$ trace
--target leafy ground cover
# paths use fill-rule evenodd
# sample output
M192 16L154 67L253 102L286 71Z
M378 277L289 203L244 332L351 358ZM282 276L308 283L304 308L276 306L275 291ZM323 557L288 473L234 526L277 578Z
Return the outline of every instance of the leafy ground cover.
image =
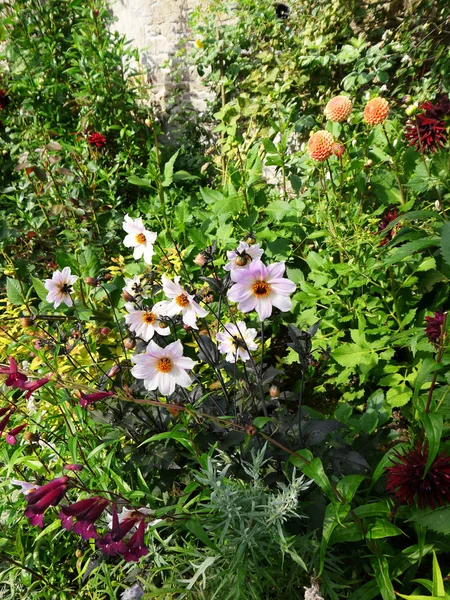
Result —
M157 598L350 600L448 598L450 495L448 306L450 263L449 63L450 9L446 2L419 0L404 5L316 0L283 4L265 0L213 1L191 16L194 39L181 48L172 74L196 68L212 93L207 112L194 115L171 98L176 109L163 113L149 104L151 87L137 66L138 58L115 29L108 8L96 0L18 0L1 6L0 138L3 160L0 203L1 299L0 347L1 597L53 599Z

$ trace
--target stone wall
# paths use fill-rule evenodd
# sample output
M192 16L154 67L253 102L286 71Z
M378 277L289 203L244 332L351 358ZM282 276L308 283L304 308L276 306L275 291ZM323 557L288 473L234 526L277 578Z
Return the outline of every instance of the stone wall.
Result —
M146 69L149 82L153 84L155 92L155 100L164 106L164 100L174 87L181 88L183 92L183 100L190 103L194 108L201 111L204 107L208 94L201 84L199 77L191 72L184 73L181 82L174 84L170 76L171 69L163 66L168 59L172 59L179 48L182 40L189 37L188 14L193 9L201 2L206 0L110 0L110 5L113 13L117 20L114 26L118 31L126 36L140 52L140 63Z

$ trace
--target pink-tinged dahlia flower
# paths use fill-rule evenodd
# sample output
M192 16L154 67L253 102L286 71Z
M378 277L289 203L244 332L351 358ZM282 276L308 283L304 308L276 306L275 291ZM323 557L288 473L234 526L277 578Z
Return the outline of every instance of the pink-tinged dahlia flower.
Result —
M392 467L387 468L387 491L393 494L399 503L407 502L411 506L416 496L419 508L423 508L429 504L433 510L438 503L441 507L445 502L450 502L450 458L443 453L435 459L425 475L425 468L429 452L425 446L419 445L403 455L398 452L394 452L397 460Z
M101 134L97 132L93 132L88 135L88 143L92 146L96 146L97 148L101 148L105 146L106 144L106 137Z
M138 297L143 299L147 299L148 297L147 293L145 289L138 276L136 276L132 279L125 278L125 286L122 290L134 298Z
M162 278L163 291L170 300L157 303L159 314L172 317L181 313L183 322L194 329L198 329L196 323L197 317L203 317L207 315L208 311L204 309L195 301L194 296L187 293L179 284L180 276L175 276L174 281L170 280L167 276L163 275Z
M251 262L247 270L231 270L231 279L235 283L228 292L228 296L231 301L239 303L237 308L245 313L256 310L261 321L271 317L273 306L284 312L289 311L293 304L289 297L296 289L296 284L283 276L285 269L285 262L280 262L265 266L259 259Z
M94 539L98 538L98 534L95 525L95 523L100 517L109 503L107 499L96 496L95 497L81 500L70 505L62 507L58 516L61 521L62 527L68 531L72 530L81 536L83 540ZM73 526L73 520L76 516L77 522Z
M152 341L148 344L146 353L132 356L131 359L135 364L130 373L136 378L144 380L144 386L149 391L158 389L161 394L165 396L172 394L175 390L176 385L186 388L192 383L191 378L186 371L193 368L197 363L188 357L183 356L183 348L180 340L178 340L162 348Z
M426 316L425 319L427 321L427 325L425 331L429 341L434 344L438 343L440 339L442 330L442 325L444 324L445 316L443 311L440 310L435 312L433 316Z
M264 252L258 244L250 245L248 243L241 241L236 250L231 251L227 251L227 257L229 261L224 267L225 271L230 271L234 269L246 269L252 260L261 258Z
M124 219L123 228L128 235L125 237L123 242L126 247L134 248L133 257L136 261L143 257L145 263L152 264L152 258L154 254L153 245L157 238L157 234L146 229L141 218L132 219L126 214Z
M324 111L325 115L330 121L337 122L342 122L346 120L350 115L353 107L352 102L348 97L342 96L336 96L329 101Z
M248 329L244 321L238 321L236 324L228 323L224 325L225 331L216 335L216 338L219 343L219 349L221 353L226 354L226 360L234 364L239 357L244 361L250 360L250 356L248 350L252 351L257 349L258 344L254 341L257 335L257 330L252 328Z
M126 303L125 307L128 313L125 317L125 321L130 330L145 341L148 342L153 338L155 332L163 336L166 336L170 334L170 329L165 322L160 320L160 316L162 316L162 310L161 303L157 303L153 307L146 310L136 310L132 303Z
M53 274L51 279L46 279L44 286L49 292L46 298L47 302L55 303L54 304L55 309L63 302L70 307L73 305L71 294L73 290L73 284L77 281L78 277L71 274L71 270L70 267L64 267L62 271L56 270Z
M64 496L69 484L69 477L63 476L64 477L57 478L29 493L26 498L28 506L25 512L25 516L29 517L31 525L37 525L42 528L43 526L43 517L46 510L51 506L57 506Z
M94 404L106 398L114 395L114 392L110 391L104 391L102 392L95 392L87 394L83 392L80 392L80 399L79 403L82 408L86 408L89 405Z

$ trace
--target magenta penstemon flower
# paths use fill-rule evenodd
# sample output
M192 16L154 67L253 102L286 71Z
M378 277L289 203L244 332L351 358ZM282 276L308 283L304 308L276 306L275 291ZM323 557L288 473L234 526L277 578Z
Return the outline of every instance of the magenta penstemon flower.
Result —
M28 506L25 512L25 514L30 520L31 525L37 525L42 528L43 526L43 517L46 510L51 506L57 506L64 496L69 484L69 477L63 476L64 477L57 478L27 494L26 498Z
M248 243L241 241L236 249L232 251L227 251L227 257L229 261L224 267L225 271L230 271L234 269L246 269L252 261L260 258L264 252L258 244L250 245Z
M101 392L97 392L89 393L80 392L80 399L79 403L82 408L86 408L88 406L96 403L106 398L114 395L114 392L110 391L105 391Z
M130 373L136 378L144 380L144 385L147 390L154 390L158 389L162 395L171 395L175 390L175 386L178 385L185 388L192 384L192 380L186 371L193 368L197 363L188 357L183 356L183 348L180 340L178 340L162 348L152 341L148 344L146 353L132 356L131 359L135 364Z
M7 443L11 445L15 445L17 442L17 438L16 436L20 433L27 427L26 423L19 425L7 432L5 438Z
M95 497L84 499L67 506L62 507L58 516L61 521L63 527L68 531L72 530L81 536L83 540L94 539L98 538L98 534L95 525L95 523L104 511L109 502L106 499L96 496ZM77 522L73 526L73 520L76 516Z
M134 248L133 256L136 261L142 257L147 264L152 264L152 259L154 252L153 245L157 238L157 234L146 229L141 218L132 219L127 214L124 219L123 228L128 233L123 242L125 246Z
M261 321L271 317L273 306L284 312L289 311L293 304L289 297L296 289L296 284L284 277L285 267L284 261L266 266L258 259L251 262L248 269L235 269L230 272L231 278L234 284L228 292L228 296L231 301L239 303L237 308L245 313L256 310Z
M71 296L73 289L73 284L77 281L78 277L71 274L71 269L68 267L64 267L62 271L56 270L53 274L51 279L46 279L44 286L49 292L46 298L48 302L54 303L54 307L57 308L63 301L67 306L71 307L73 303Z
M162 277L163 290L167 297L171 299L167 301L159 302L158 305L159 314L172 317L181 313L183 322L194 329L198 329L196 323L197 317L203 317L207 315L208 311L204 309L195 301L194 296L189 294L179 285L180 277L176 276L173 281L164 275Z

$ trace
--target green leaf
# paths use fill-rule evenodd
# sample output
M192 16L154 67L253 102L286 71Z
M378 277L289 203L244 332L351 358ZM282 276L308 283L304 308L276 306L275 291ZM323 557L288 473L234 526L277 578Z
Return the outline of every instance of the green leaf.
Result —
M358 488L366 476L362 475L349 475L341 479L337 485L337 489L345 499L346 503L350 503L354 496Z
M392 460L391 460L397 451L400 451L408 445L404 443L395 445L397 446L388 450L381 459L376 468L372 476L372 480L369 488L369 492L371 490L378 480L384 473L386 467L392 466Z
M19 281L8 277L7 280L7 298L10 303L14 305L19 306L24 303L24 298Z
M372 560L371 563L374 570L375 577L383 600L395 600L395 593L392 584L391 578L389 572L389 565L388 560L386 556L382 555Z
M150 180L143 178L138 177L134 175L130 177L129 176L128 181L129 183L141 187L148 188L152 188L154 187L154 183Z
M376 518L374 522L369 527L367 533L367 539L381 539L394 536L401 535L404 533L389 521L381 518Z
M432 567L433 575L433 581L432 594L436 596L441 598L445 598L445 592L443 580L442 575L438 561L434 550L433 553L433 569Z
M371 348L363 348L356 344L350 343L344 343L332 352L331 356L342 366L347 367L354 367L360 364L372 354L375 354Z
M440 250L443 257L446 263L450 266L450 223L446 222L442 228L442 231L440 245Z
M412 391L408 386L404 385L397 385L388 390L386 394L386 399L388 403L391 407L400 407L406 405L410 400L412 396Z
M425 429L425 437L428 444L428 454L424 474L425 475L435 459L438 453L440 445L443 427L443 418L442 414L434 413L422 413L421 419Z
M326 474L325 474L322 462L318 457L314 458L311 452L306 449L302 449L295 452L298 456L294 455L290 457L290 461L318 485L333 503L336 501L336 495L332 488L329 480ZM300 458L300 456L304 457L309 464Z
M405 259L411 260L411 257L417 252L426 248L439 245L439 238L435 237L430 238L415 240L402 245L400 248L394 248L383 261L384 266L392 265Z
M211 541L203 527L198 518L193 517L184 522L188 530L192 533L202 542L207 546L211 548L216 551L218 550L212 541Z
M280 221L287 215L294 212L293 208L287 201L277 200L270 203L265 209L265 211L269 216L277 221Z
M336 527L340 525L350 511L350 505L346 505L337 503L335 504L328 504L326 508L320 550L320 560L318 576L320 576L324 567L326 552L331 535Z
M164 175L162 183L163 187L169 187L173 180L173 177L174 165L180 150L177 150L175 153L164 166Z
M31 279L33 284L34 289L36 292L39 298L43 301L47 301L46 299L49 292L48 291L45 287L43 282L39 279L31 275Z

